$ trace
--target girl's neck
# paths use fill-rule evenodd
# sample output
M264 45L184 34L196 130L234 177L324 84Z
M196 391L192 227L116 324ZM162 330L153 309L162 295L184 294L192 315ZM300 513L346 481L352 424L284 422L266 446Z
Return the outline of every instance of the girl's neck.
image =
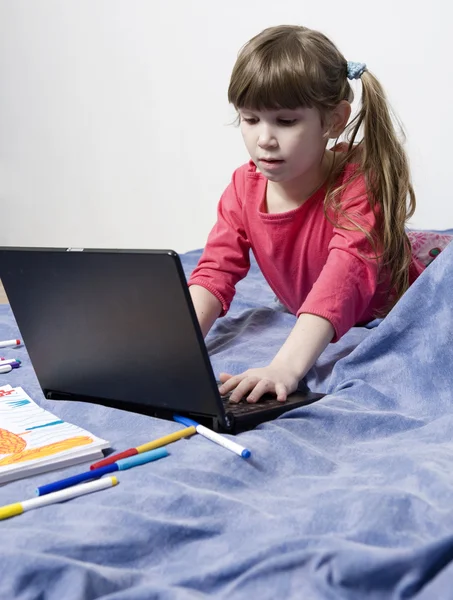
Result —
M320 163L317 168L313 169L309 174L305 174L301 177L287 182L276 182L268 181L267 188L267 212L271 213L288 211L297 208L303 204L314 194L319 190L326 181L332 166L334 157L331 151L326 150Z

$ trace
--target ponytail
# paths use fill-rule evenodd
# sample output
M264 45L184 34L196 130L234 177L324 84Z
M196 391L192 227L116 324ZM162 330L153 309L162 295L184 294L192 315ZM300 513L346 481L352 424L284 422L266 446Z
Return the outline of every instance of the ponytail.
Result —
M379 204L379 230L375 232L379 241L379 261L389 278L390 289L392 293L391 303L393 304L402 296L409 286L409 266L411 262L411 246L405 228L407 220L412 216L415 210L415 194L412 186L407 156L396 132L384 90L373 74L365 70L361 76L362 86L362 101L360 111L348 127L349 131L349 146L347 154L356 153L357 145L353 145L361 129L364 134L359 146L361 151L357 154L361 167L360 171L365 178L372 208Z

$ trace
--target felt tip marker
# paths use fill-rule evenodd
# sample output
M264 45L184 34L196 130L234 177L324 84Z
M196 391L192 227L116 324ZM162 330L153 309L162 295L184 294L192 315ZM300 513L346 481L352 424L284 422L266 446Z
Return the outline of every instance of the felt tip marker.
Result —
M21 342L18 338L14 340L0 341L0 348L12 346L17 346L21 344Z
M52 504L61 502L87 494L112 487L118 484L118 479L114 476L81 484L66 490L62 490L48 495L44 497L34 498L27 500L0 507L0 520L6 519L23 513L33 509Z
M16 363L15 363L10 364L0 365L0 374L3 373L7 373L11 371L16 368L20 367L20 364Z
M199 434L231 451L240 456L247 459L251 456L251 451L245 448L225 437L215 432L191 419L178 415L174 415L173 419L178 422L187 426L194 426L196 430Z
M133 448L130 448L119 453L112 454L106 458L96 462L89 467L92 470L103 467L118 461L118 460L134 456L166 445L174 442L182 438L196 434L196 429L193 427L189 427L175 432Z
M8 359L0 358L0 366L2 366L10 364L17 364L18 366L22 363L21 362L19 359Z
M77 475L36 488L36 495L43 496L75 485L91 479L97 479L108 473L125 470L168 456L168 452L164 446L135 456L123 459L109 465L96 469L81 473Z

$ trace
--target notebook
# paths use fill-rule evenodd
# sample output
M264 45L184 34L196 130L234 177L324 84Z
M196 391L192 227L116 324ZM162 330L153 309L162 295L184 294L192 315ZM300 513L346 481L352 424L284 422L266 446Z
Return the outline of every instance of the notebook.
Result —
M14 388L8 385L0 388L0 484L21 478L103 457L102 449L110 447L109 442L99 438L79 427L61 420L53 414L37 405L21 387Z

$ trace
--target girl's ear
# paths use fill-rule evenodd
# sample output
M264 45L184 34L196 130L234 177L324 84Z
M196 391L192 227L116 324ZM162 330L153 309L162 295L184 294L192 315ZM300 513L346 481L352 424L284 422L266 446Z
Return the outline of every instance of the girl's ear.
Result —
M336 139L342 134L348 122L351 112L351 104L347 101L343 99L335 108L331 110L328 116L327 123L326 136L329 138Z

